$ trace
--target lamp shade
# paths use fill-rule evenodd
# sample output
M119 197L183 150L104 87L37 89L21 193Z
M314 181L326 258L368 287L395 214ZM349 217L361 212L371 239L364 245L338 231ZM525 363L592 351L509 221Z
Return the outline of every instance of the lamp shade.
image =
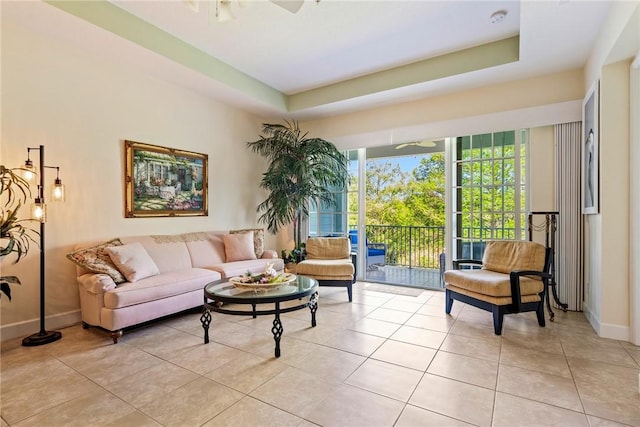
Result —
M54 202L64 202L65 200L65 186L64 186L59 178L56 178L55 182L51 186L51 200Z
M23 175L24 179L28 182L32 182L34 181L37 174L35 167L33 163L34 162L29 159L27 159L23 168Z
M37 198L31 206L31 218L44 223L46 220L46 206L41 200Z

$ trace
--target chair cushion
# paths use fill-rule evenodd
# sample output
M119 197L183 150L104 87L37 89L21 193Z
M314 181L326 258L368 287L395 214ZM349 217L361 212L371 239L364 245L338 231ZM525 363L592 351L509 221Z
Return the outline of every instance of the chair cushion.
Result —
M495 297L511 297L510 275L484 269L478 270L447 270L444 275L444 280L447 285L452 285L458 288L467 290L477 294ZM543 282L538 278L520 277L521 295L535 295L543 291Z
M447 284L446 288L454 292L465 295L483 301L499 306L512 304L512 297L499 297L482 294ZM537 293L533 295L521 295L521 303L539 302L541 298Z
M306 259L326 259L333 260L349 258L350 256L350 242L348 237L317 237L307 239L306 244Z
M482 261L483 268L489 270L502 273L509 273L516 270L524 270L543 271L545 262L545 246L535 242L506 240L487 241Z
M352 280L355 270L350 258L345 259L331 260L307 259L297 264L296 269L296 274L309 276L319 280Z

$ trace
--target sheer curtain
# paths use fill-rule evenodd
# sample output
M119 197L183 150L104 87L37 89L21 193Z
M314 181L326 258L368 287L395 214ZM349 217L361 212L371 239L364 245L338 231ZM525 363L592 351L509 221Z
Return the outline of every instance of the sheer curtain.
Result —
M581 192L581 121L572 123L560 124L554 126L555 136L556 155L557 199L556 204L559 213L558 217L555 273L559 300L568 304L568 309L574 311L582 311L584 289L583 270L583 221L580 196Z

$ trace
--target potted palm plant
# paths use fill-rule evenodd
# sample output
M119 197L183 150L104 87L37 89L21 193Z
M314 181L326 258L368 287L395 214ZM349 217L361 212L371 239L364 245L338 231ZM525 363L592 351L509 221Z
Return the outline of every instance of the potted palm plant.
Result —
M349 180L347 165L347 159L332 143L320 138L308 138L306 133L302 133L297 122L285 121L285 124L263 124L261 137L256 141L246 143L253 152L265 157L269 163L267 170L263 175L260 186L269 192L268 198L258 205L257 210L261 214L259 221L266 224L269 231L275 234L283 227L294 223L295 248L293 253L302 254L301 221L309 216L309 201L313 200L321 206L335 206L335 200L330 189L340 189L345 187Z
M38 244L34 237L39 234L34 230L24 225L32 219L22 219L18 218L18 212L30 197L29 183L18 174L19 169L10 169L0 164L0 198L1 202L0 211L0 260L12 254L16 256L15 263L21 260L27 253L32 243ZM0 298L3 292L11 301L11 284L21 284L17 276L0 276Z

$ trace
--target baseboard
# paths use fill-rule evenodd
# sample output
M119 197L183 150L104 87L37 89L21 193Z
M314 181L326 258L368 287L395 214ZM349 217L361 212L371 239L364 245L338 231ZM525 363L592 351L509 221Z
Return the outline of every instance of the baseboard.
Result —
M588 307L584 307L584 312L585 316L599 337L624 341L630 341L630 327L612 324L602 323L595 317Z
M602 323L599 336L606 338L624 341L630 341L630 328L627 326L623 326L619 325Z
M0 326L0 341L4 341L16 338L25 337L33 334L39 332L40 328L40 319L34 319L26 321ZM81 321L81 314L80 309L68 312L45 317L45 326L46 330L55 330L71 326Z
M583 305L583 312L588 321L591 325L596 333L597 333L599 336L601 332L601 328L600 323L596 316L591 312L590 308L585 305Z

